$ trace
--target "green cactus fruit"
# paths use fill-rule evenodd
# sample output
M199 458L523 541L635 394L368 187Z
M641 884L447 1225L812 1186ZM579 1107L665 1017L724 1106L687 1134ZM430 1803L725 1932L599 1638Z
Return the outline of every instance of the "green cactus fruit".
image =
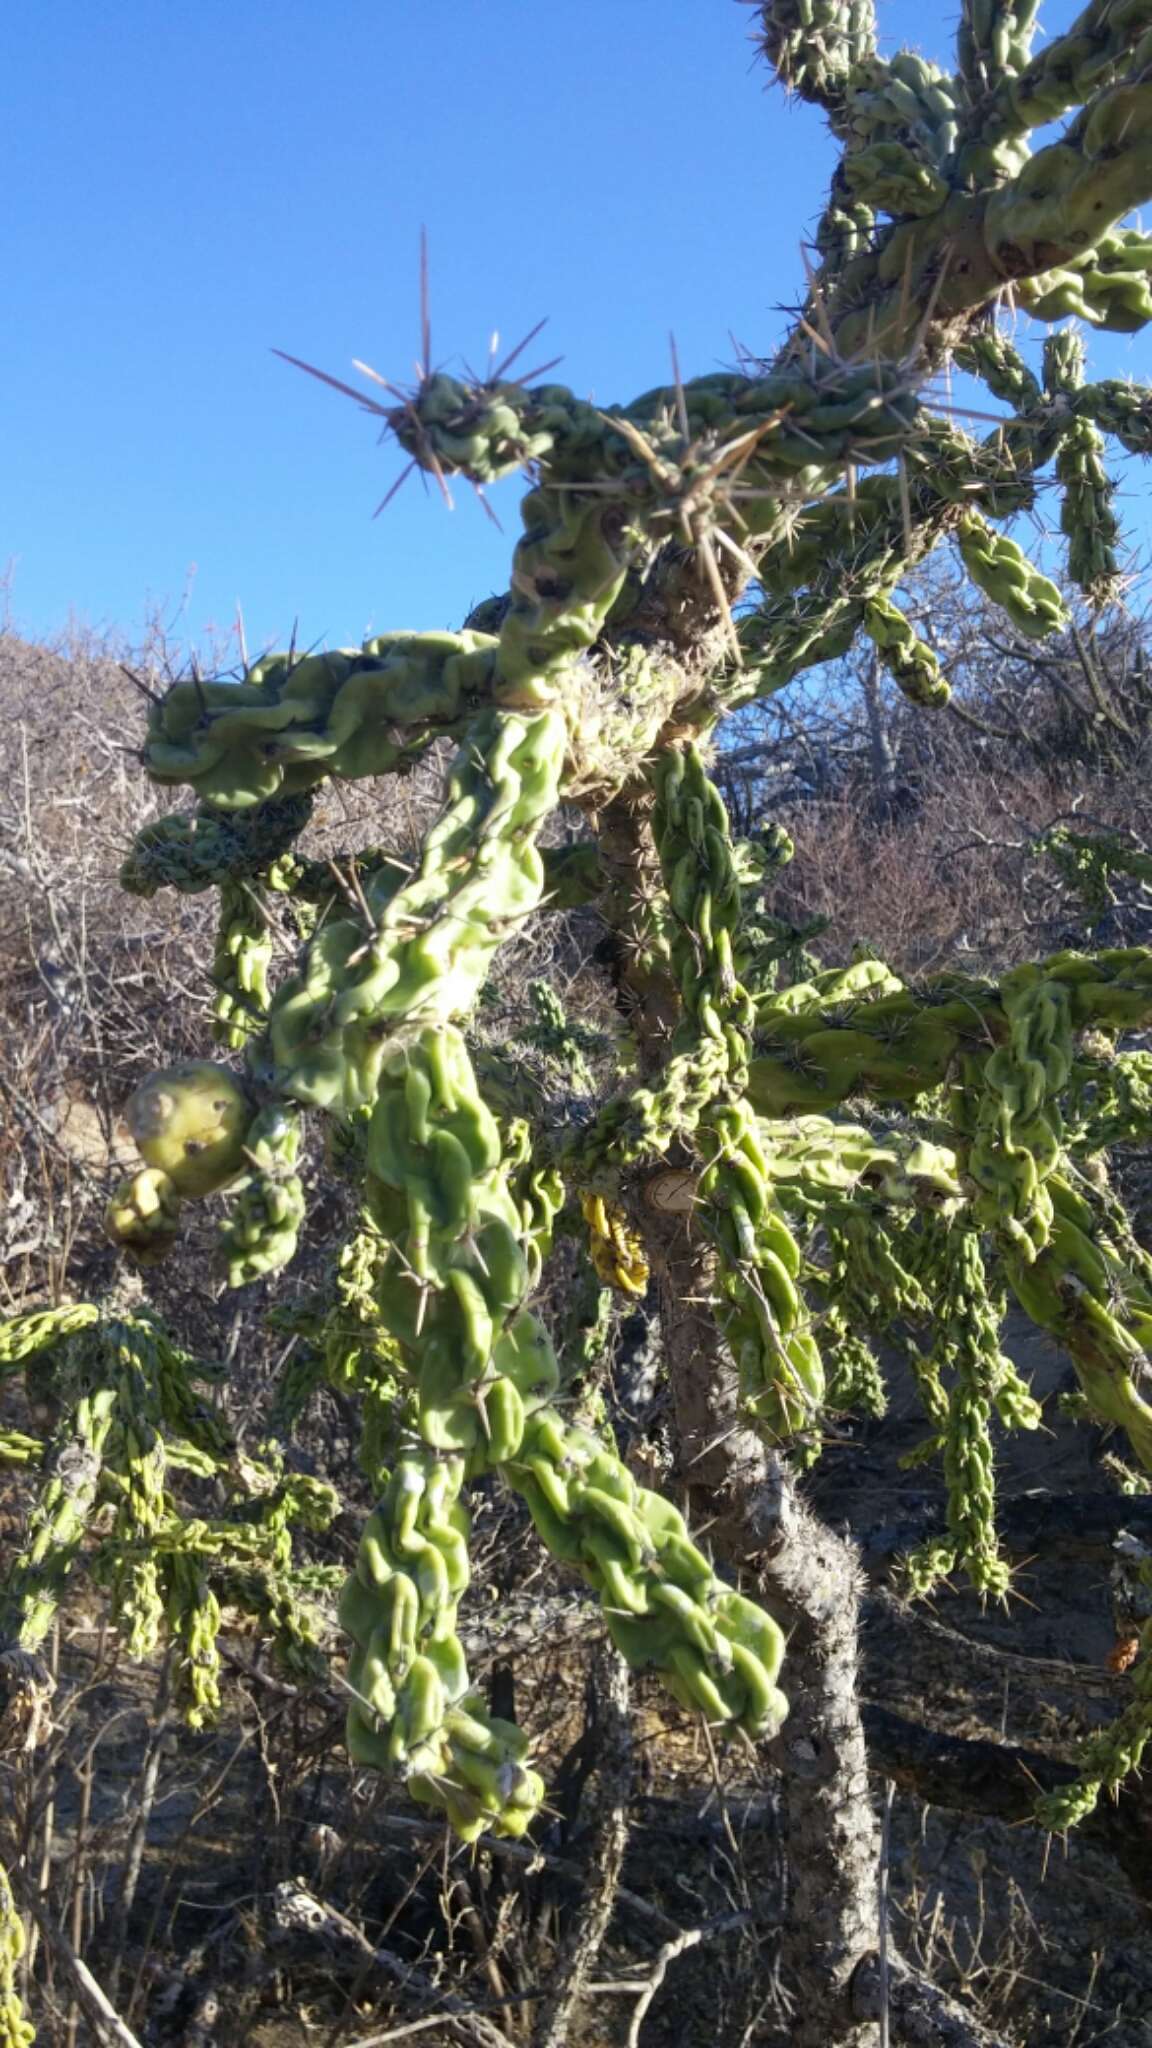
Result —
M105 1210L105 1229L110 1239L142 1266L159 1263L172 1248L179 1230L181 1198L171 1178L159 1168L148 1167L120 1181Z
M181 1196L204 1196L217 1191L241 1171L245 1163L245 1136L253 1115L253 1105L244 1087L229 1069L211 1062L188 1061L150 1074L130 1096L124 1114L136 1146L147 1165L166 1175Z

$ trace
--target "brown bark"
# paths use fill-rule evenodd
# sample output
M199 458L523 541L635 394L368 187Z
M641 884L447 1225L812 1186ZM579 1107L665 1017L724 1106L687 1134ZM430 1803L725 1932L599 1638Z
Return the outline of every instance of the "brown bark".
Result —
M896 1958L890 1971L886 1992L890 2038L909 2048L1011 2048L1005 2037L997 2030L988 2027L946 1993ZM856 1984L857 2010L878 2020L884 2007L885 1993L878 1968L868 1965Z
M666 1043L678 1019L678 995L664 972L648 965L642 946L646 907L661 884L659 863L645 824L652 798L646 782L634 781L607 803L599 814L598 849L604 884L600 905L608 930L603 953L621 1006L627 1010L648 1070L658 1067Z
M657 1277L682 1476L719 1558L739 1570L786 1631L789 1646L783 1683L790 1702L789 1718L772 1748L781 1770L781 1821L788 1858L790 1893L781 1942L781 1978L793 2008L781 2021L778 2039L792 2048L866 2048L875 2026L855 2013L853 1986L858 1970L878 1950L878 1830L869 1792L867 1755L857 1690L858 1664L857 1619L862 1580L855 1548L821 1523L801 1501L786 1467L736 1420L732 1377L705 1302L711 1286L711 1261L681 1218L651 1218L646 1236Z

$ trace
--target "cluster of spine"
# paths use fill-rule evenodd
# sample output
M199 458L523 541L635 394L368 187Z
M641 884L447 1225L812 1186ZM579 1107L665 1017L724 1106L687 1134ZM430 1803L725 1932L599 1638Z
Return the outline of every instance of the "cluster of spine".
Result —
M615 521L569 492L567 508L549 482L529 494L522 508L525 531L515 561L528 575L542 545L553 557L559 544L597 602L596 583L617 586L635 550L676 532L685 507L733 465L738 438L741 482L777 492L817 469L883 461L895 455L920 423L920 406L901 368L873 360L866 368L812 348L765 374L718 372L674 386L657 387L628 405L599 412L560 385L468 384L439 372L426 379L411 401L388 416L398 439L417 461L484 484L536 460L552 483L618 485L621 503L631 505L630 538L623 545L612 538ZM542 643L538 593L528 581L524 593L536 621L517 617L518 577L501 627L496 669L509 681L512 650L536 674L544 647L570 654L585 644L579 605L557 592L545 609L552 631Z

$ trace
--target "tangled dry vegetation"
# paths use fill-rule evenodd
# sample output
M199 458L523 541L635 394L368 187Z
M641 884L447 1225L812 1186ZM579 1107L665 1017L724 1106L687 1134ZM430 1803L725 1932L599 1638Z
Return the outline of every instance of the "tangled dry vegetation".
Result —
M704 1732L644 1681L628 1682L582 1597L552 1568L526 1562L526 1515L481 1487L465 1641L491 1702L531 1726L552 1789L536 1840L460 1852L381 1780L348 1767L339 1690L288 1682L243 1634L227 1639L224 1709L217 1726L190 1736L172 1712L170 1658L129 1665L97 1601L69 1599L52 1636L53 1734L43 1749L5 1764L4 1858L36 1876L28 1976L44 2043L135 2039L159 2048L395 2041L561 2041L572 2020L566 1966L609 1923L569 2040L589 2043L756 2041L761 1987L788 1899L774 1779L749 1750L714 1751ZM866 1727L890 1805L885 1865L901 1947L979 2011L993 2041L1141 2048L1149 2041L1152 1807L1138 1790L1052 1854L1022 1819L1037 1775L1115 1708L1126 1681L1107 1661L1116 1636L1106 1581L1117 1518L1104 1441L1060 1422L1057 1397L1072 1379L1054 1346L1020 1337L1051 1426L1002 1472L1008 1548L1026 1564L1009 1615L965 1595L913 1610L893 1592L893 1565L938 1521L941 1495L925 1473L899 1465L921 1432L907 1388L883 1428L864 1420L831 1446L812 1486L817 1505L861 1540L868 1579L864 1631ZM114 886L126 843L159 806L132 753L138 694L115 649L82 638L48 649L7 634L0 643L0 956L2 960L0 1271L6 1312L117 1284L98 1218L125 1145L118 1109L142 1069L206 1050L211 930L203 899L162 894L141 904ZM990 968L1085 935L1084 906L1031 849L1034 836L1068 813L1142 829L1148 761L1139 634L1106 673L1134 728L1089 768L1030 723L1015 752L991 751L972 722L937 730L925 757L922 724L882 707L898 797L876 783L875 728L858 675L843 672L810 723L738 733L720 773L744 826L782 808L798 845L775 906L814 947L863 936L898 967L940 966L974 951ZM306 1288L340 1239L339 1196L313 1171L307 1252L292 1273L234 1295L208 1287L210 1230L153 1281L154 1298L201 1351L227 1368L223 1398L242 1438L286 1349L267 1312ZM594 912L575 912L507 951L485 1014L494 1043L515 1041L537 976L562 987L592 1056L612 1021L591 964L603 935ZM668 1450L653 1326L641 1303L618 1313L605 1386L610 1415L637 1476L663 1476ZM348 1565L367 1503L350 1407L330 1390L314 1400L297 1452L306 1470L335 1481L345 1506L315 1554ZM325 800L310 842L413 844L435 798L432 765L398 785ZM1144 937L1145 893L1136 885L1109 910L1116 940ZM963 698L974 717L993 723L1001 654ZM0 1478L0 1531L19 1527L27 1491L18 1470ZM795 768L819 750L836 768L813 790ZM1071 684L1052 680L1045 700L1053 720L1068 716ZM157 666L156 646L130 660L140 674Z

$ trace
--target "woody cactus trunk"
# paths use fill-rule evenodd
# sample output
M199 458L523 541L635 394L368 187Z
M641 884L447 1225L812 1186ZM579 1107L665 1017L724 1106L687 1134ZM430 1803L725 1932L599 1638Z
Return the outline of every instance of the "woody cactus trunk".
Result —
M879 52L870 0L775 0L754 10L762 52L784 86L824 114L839 148L803 312L774 354L601 409L506 362L482 380L425 366L413 389L348 391L433 478L529 476L508 588L453 633L386 633L358 649L267 655L236 677L176 681L151 710L142 758L154 782L190 789L196 805L147 828L126 859L125 888L219 892L214 1015L230 1064L194 1063L143 1079L127 1113L143 1163L112 1197L108 1229L142 1268L172 1253L187 1202L222 1196L221 1256L234 1287L286 1266L308 1221L298 1163L304 1118L319 1117L361 1212L328 1296L314 1304L278 1397L281 1433L322 1378L359 1397L376 1504L340 1598L352 1763L396 1775L463 1838L531 1832L545 1793L525 1731L493 1715L470 1683L456 1620L469 1581L467 1483L494 1471L524 1500L542 1543L594 1589L612 1642L717 1736L773 1745L794 1868L778 2038L825 2047L873 2038L877 1975L876 1836L855 1682L856 1561L804 1506L798 1483L835 1418L885 1403L873 1335L891 1326L928 1332L911 1350L927 1428L923 1456L943 1462L948 1534L908 1560L908 1585L923 1594L957 1573L995 1599L1011 1590L995 1522L995 1432L1036 1427L1040 1409L1000 1346L1008 1297L1068 1348L1089 1414L1123 1433L1136 1464L1152 1468L1152 1268L1107 1177L1107 1147L1148 1133L1150 1093L1124 1035L1152 1025L1152 951L1057 954L992 981L952 974L905 980L871 958L777 985L789 940L767 905L786 836L735 841L710 767L725 718L865 637L923 717L939 716L949 681L899 606L901 580L938 545L954 542L973 582L1038 640L1069 625L1062 595L1005 529L1055 471L1071 578L1090 607L1116 598L1120 574L1105 443L1152 453L1152 399L1140 387L1085 380L1083 345L1062 319L1129 333L1152 319L1152 241L1125 220L1152 192L1152 0L1099 0L1034 54L1032 0L964 0L954 67ZM6 1664L32 1723L47 1691L37 1652L68 1574L84 1557L137 1653L171 1632L191 1718L212 1713L221 1613L253 1612L301 1670L315 1662L330 1574L294 1563L292 1527L322 1525L336 1501L276 1462L241 1461L181 1350L148 1312L76 1306L14 1321L0 1332L3 1366L53 1371L60 1415L52 1441L4 1439L5 1458L46 1468L41 1500L8 1581ZM567 1391L581 1348L557 1343L530 1304L556 1230L584 1232L591 1285L658 1300L683 1486L708 1536L632 1475L604 1422L576 1423ZM614 1083L598 1092L553 996L539 998L538 1028L577 1114L553 1115L473 1033L474 1012L497 950L511 934L581 903L600 907L620 1016ZM456 744L440 812L411 867L386 849L321 865L296 847L321 784L400 774L445 736ZM1131 1705L1085 1756L1082 1780L1037 1815L1062 1830L1137 1763L1152 1729L1151 1643ZM981 2038L895 1962L885 1991L894 2038ZM1001 416L979 439L922 394L948 363L983 380ZM184 1514L173 1475L189 1465L224 1476L234 1504L211 1523ZM272 987L267 909L275 899L300 934L294 967ZM579 844L556 844L559 807L584 821ZM24 2039L12 2005L0 2038ZM1056 325L1037 353L1031 321Z

